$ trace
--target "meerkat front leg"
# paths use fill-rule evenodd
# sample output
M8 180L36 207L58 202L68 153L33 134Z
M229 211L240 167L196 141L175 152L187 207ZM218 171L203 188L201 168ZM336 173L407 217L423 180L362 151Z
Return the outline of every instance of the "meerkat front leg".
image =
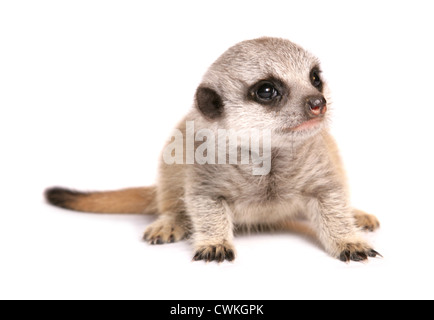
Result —
M222 262L226 260L231 261L235 260L235 250L232 243L233 239L233 227L231 210L224 199L213 199L200 196L192 196L187 202L189 205L189 212L193 228L193 233L192 237L195 250L194 261L198 261L203 260L207 262L213 261Z
M345 204L347 202L337 193L332 192L310 200L308 205L310 218L317 232L318 236L328 253L344 262L355 261L363 261L368 259L368 257L375 257L380 254L373 249L362 237L359 229L356 224L352 209Z

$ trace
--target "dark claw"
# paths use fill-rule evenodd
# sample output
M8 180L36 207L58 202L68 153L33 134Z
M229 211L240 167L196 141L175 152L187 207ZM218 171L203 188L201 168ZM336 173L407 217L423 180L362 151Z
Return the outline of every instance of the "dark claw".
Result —
M160 237L158 237L154 239L149 243L152 245L162 245L163 243L163 242Z
M229 250L225 248L225 256L226 260L230 261L230 262L234 260L235 259L235 255L233 251L234 250L229 249Z
M218 252L220 253L216 253L215 260L220 263L224 261L225 260L225 256L226 255L222 254L222 252Z
M347 251L343 251L340 256L340 260L343 262L349 262L350 260L351 254L350 256L350 251L346 250Z
M211 249L211 251L209 251L206 257L206 261L209 262L214 261L216 258L216 247L212 246Z
M197 251L193 259L194 261L198 261L203 260L203 255L202 257L203 251L203 250L201 251Z
M358 262L361 261L367 260L368 258L367 254L366 254L363 252L356 252L352 254L351 255L351 260L354 261Z
M200 258L200 254L198 253L197 252L193 258L194 261L200 261L201 259Z
M169 243L174 243L175 242L175 238L173 234L172 234L169 239Z
M211 261L212 257L211 258L212 253L211 252L207 252L203 257L203 261L204 260L207 262Z
M373 258L378 256L383 257L381 254L376 251L372 249L368 252L368 256Z

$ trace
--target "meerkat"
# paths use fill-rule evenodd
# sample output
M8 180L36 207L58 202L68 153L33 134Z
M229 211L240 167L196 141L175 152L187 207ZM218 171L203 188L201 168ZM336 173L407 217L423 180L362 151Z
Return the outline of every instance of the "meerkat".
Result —
M207 163L203 164L195 163L168 164L161 159L158 182L154 186L116 191L85 193L62 188L52 188L45 191L48 203L71 210L100 213L129 213L158 214L157 220L148 227L144 234L144 240L155 245L175 242L187 238L191 239L195 251L193 260L215 261L219 262L235 260L236 255L233 241L235 230L262 227L278 229L287 222L302 217L308 220L323 248L332 256L345 262L366 260L370 257L381 256L363 239L362 229L373 231L380 226L376 217L351 207L345 174L336 143L331 136L328 128L329 90L322 76L319 60L301 47L285 39L266 37L242 42L230 48L209 68L195 94L193 108L175 129L183 134L182 147L186 147L187 122L194 122L194 131L205 129L217 135L219 129L246 131L250 129L267 130L271 131L270 167L267 174L259 175L251 174L255 163L231 164ZM184 153L182 157L185 163L186 157Z

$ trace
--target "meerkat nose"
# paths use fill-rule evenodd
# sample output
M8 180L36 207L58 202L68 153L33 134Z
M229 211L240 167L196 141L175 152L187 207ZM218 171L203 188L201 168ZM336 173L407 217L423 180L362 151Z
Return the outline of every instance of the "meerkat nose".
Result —
M306 104L309 110L312 115L317 116L325 114L327 110L327 102L323 96L314 96L306 99Z

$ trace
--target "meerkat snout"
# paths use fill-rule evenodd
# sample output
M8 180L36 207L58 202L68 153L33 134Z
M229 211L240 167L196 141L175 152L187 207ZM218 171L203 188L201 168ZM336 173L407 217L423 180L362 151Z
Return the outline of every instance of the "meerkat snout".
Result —
M310 114L311 115L316 117L317 116L323 115L326 113L327 109L327 102L325 98L321 95L322 96L316 96L308 97L306 100L306 105L308 110Z

